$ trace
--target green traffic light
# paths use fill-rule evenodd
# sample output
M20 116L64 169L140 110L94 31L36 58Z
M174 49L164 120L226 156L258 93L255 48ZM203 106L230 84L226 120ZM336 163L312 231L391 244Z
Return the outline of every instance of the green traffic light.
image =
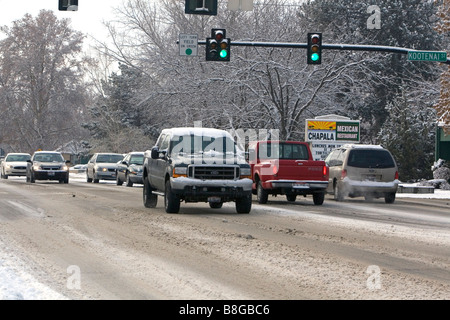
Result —
M221 50L219 54L221 58L226 58L228 54L226 50Z
M311 56L311 60L314 61L320 60L319 59L319 54L315 53L314 52Z

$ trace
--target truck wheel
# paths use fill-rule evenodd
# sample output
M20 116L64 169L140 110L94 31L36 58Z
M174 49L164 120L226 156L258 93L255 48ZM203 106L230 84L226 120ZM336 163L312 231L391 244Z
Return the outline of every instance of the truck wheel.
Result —
M266 204L268 200L268 193L267 191L263 189L261 182L262 181L259 181L257 187L257 197L258 203L262 204Z
M117 171L116 176L116 184L117 186L121 186L123 184L123 180L122 182L119 176Z
M211 208L218 209L222 208L223 204L223 202L209 202L210 209Z
M165 189L165 193L164 197L165 203L165 211L168 213L178 213L180 208L180 200L178 196L174 194L171 190L170 182L168 179L166 182Z
M325 193L314 193L313 196L313 201L315 205L322 205L324 201L325 195Z
M385 203L394 203L396 195L396 193L394 192L390 193L385 194Z
M286 195L287 201L291 202L295 202L296 200L296 195L294 194L288 194Z
M247 214L251 211L252 199L251 195L247 195L249 196L246 196L236 199L236 209L237 213L242 214Z
M145 207L150 208L155 208L157 204L158 196L152 192L150 185L148 181L148 180L147 176L144 180L143 193L143 202Z

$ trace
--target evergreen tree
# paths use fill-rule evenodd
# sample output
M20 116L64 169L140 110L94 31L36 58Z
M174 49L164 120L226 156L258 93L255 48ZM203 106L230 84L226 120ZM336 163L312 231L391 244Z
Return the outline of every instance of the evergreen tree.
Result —
M415 179L428 179L432 178L432 173L431 168L434 161L435 122L436 116L434 108L424 108L408 98L403 94L387 105L386 109L388 117L378 135L379 143L390 150L397 162L401 181L409 181Z

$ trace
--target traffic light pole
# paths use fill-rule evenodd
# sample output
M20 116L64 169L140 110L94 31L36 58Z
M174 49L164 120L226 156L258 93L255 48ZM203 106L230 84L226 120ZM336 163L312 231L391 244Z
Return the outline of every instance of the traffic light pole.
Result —
M411 49L398 47L385 46L371 45L359 45L337 44L322 44L322 49L337 50L362 51L372 51L405 54L407 55L409 52L420 51L420 50ZM307 48L307 43L288 43L266 42L253 42L237 41L233 41L231 46L242 46L265 47L295 48ZM447 57L446 61L441 62L450 65L450 57ZM206 41L199 40L198 43L200 45L205 45Z

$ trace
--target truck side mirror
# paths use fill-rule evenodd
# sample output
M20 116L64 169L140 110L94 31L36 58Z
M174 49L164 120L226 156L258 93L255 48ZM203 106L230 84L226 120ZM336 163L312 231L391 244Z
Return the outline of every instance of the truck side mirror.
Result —
M151 151L151 158L154 159L158 159L159 157L159 148L156 146L152 148Z

